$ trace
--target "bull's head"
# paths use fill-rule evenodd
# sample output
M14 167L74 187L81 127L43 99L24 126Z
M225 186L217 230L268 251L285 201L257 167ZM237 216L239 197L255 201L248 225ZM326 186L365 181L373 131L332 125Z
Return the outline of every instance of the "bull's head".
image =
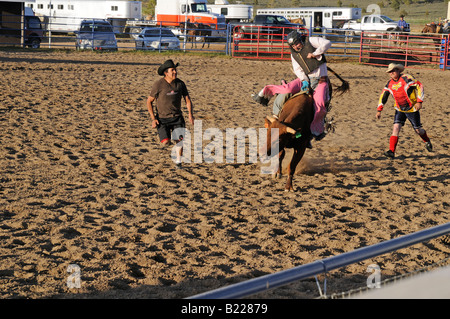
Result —
M263 147L260 151L260 154L271 156L276 154L271 154L272 149L277 149L280 151L284 149L293 138L299 137L299 132L279 121L273 117L265 117L265 126L268 130L267 131L267 141L265 149ZM278 134L272 134L272 130L275 128L278 129ZM275 147L278 145L278 148Z

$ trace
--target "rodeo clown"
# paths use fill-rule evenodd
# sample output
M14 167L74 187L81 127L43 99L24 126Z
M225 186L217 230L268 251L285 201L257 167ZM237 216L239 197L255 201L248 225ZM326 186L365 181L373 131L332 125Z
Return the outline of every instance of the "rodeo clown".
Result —
M386 72L390 77L380 96L376 115L376 119L380 119L383 108L387 101L389 96L392 95L394 99L394 105L395 111L393 129L389 142L389 150L384 153L386 157L394 158L401 128L405 124L406 118L411 123L415 131L421 138L425 144L427 151L432 152L432 144L426 132L422 126L419 111L422 107L424 95L422 83L418 81L411 75L402 73L405 67L400 64L390 63Z

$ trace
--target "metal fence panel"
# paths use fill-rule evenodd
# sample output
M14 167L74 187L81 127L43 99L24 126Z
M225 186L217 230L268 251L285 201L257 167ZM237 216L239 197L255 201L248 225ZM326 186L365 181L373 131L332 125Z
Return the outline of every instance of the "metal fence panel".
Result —
M309 30L303 27L278 27L274 29L283 29L275 33L269 33L270 27L255 26L251 32L243 32L241 28L245 25L236 25L233 29L233 45L232 56L238 58L259 59L282 60L290 60L290 50L286 40L286 35L293 30L298 30L306 35L322 37L332 41L332 46L327 53L327 56L343 57L358 60L360 45L358 36L347 34L341 29L324 29L320 32Z
M357 249L353 251L289 269L272 274L267 275L211 291L203 293L191 297L188 299L227 299L240 298L244 297L288 284L298 280L304 279L371 258L378 256L433 239L450 233L450 222L442 225L437 226L373 245Z
M196 51L225 54L229 54L230 50L231 36L231 25L222 26L203 24L202 27L193 25L189 26L169 27L180 41L179 51ZM58 49L74 49L78 47L77 36L81 21L90 19L63 17L54 17L50 20L44 17L32 16L40 19L40 34L38 38L40 44L36 47ZM112 25L113 31L116 38L118 50L130 50L141 49L137 44L139 32L146 27L163 29L164 21L140 21L132 20L127 22L123 26ZM0 46L27 46L23 41L30 30L26 22L27 20L19 15L11 15L7 17L3 15L3 21L12 20L9 24L3 23L0 29ZM163 45L155 48L144 48L160 52L166 50ZM161 42L161 36L158 41Z
M449 54L449 34L417 34L393 32L362 32L358 35L353 32L347 32L341 29L324 29L319 32L312 30L301 29L303 32L312 36L324 37L332 42L332 47L327 51L327 56L349 59L358 61L362 64L377 65L387 65L392 62L403 63L406 67L421 68L431 68L450 69ZM290 60L290 51L284 37L292 28L286 26L284 31L279 33L277 38L259 30L264 27L255 27L254 32L241 32L241 24L233 27L233 43L232 56L238 58L284 60Z
M360 39L360 55L359 62L363 64L372 65L383 66L393 62L402 64L410 68L449 69L448 56L449 34L432 34L388 33L362 32Z

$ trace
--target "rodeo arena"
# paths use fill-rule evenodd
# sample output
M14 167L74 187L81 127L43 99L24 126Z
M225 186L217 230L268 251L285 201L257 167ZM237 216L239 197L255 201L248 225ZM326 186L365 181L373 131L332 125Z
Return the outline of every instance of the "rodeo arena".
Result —
M192 52L226 56L235 61L262 63L261 62L291 61L291 50L285 38L293 29L310 37L319 37L331 40L332 46L327 53L327 59L336 63L344 62L359 66L379 67L382 74L389 64L396 63L416 72L434 72L436 84L445 90L447 84L439 82L439 75L450 69L450 40L448 20L442 23L431 23L423 28L422 32L402 31L395 28L387 30L366 30L349 27L348 21L362 19L360 8L329 8L253 9L252 5L236 4L220 1L210 4L202 0L174 0L156 1L155 17L143 17L141 1L103 0L0 0L0 47L3 63L13 63L20 60L17 52L23 51L30 55L55 50L101 52L97 56L114 56L117 52L148 51L159 52L161 63L167 55L176 60L179 54ZM424 267L380 281L382 270L377 266L367 270L370 280L360 288L329 292L328 288L333 279L330 275L332 271L416 245L438 240L444 248L450 245L450 222L441 222L448 219L448 198L442 205L446 216L438 223L433 221L421 229L413 226L408 233L398 231L399 236L376 243L369 241L354 250L331 255L324 254L325 258L270 273L264 271L250 279L237 282L221 280L221 287L210 285L182 297L190 301L190 308L200 304L194 299L222 299L251 298L255 295L303 280L313 281L319 299L366 299L427 298L448 299L450 295L450 278L449 257L429 263ZM284 17L285 21L274 24L252 21L255 16L275 15ZM10 270L0 265L0 282L10 280L22 270ZM10 208L0 212L0 220L11 226L15 212ZM39 294L13 294L1 288L3 298L25 297L38 298ZM160 227L165 236L181 228L163 221ZM7 158L17 156L17 147L6 143ZM83 237L83 231L64 231L66 238ZM56 244L50 239L41 254L51 254ZM170 263L162 254L156 259L156 263ZM2 118L14 109L1 107ZM59 202L58 209L63 210L71 200ZM24 242L23 237L17 237L9 246ZM27 204L33 209L41 200L37 199ZM81 155L68 154L72 162L76 161ZM442 175L448 188L448 169ZM435 102L446 108L449 100ZM133 268L137 277L146 275ZM13 227L4 225L0 233ZM112 69L118 68L118 62L110 65ZM448 122L448 111L442 119ZM7 183L11 179L4 177L1 181ZM171 283L177 283L176 279L166 279ZM6 194L0 203L7 203ZM119 283L112 288L122 289ZM145 104L145 96L138 100ZM0 186L0 193L8 190ZM97 68L102 62L93 62ZM155 62L149 68L158 68ZM124 190L132 187L125 183ZM3 64L2 71L10 66ZM35 269L29 262L26 267ZM21 227L26 232L25 221ZM278 235L288 230L278 230ZM152 83L145 83L149 90ZM18 67L18 73L26 70ZM186 78L185 71L179 77ZM55 143L55 147L62 147L60 143ZM103 226L104 233L110 228ZM24 285L29 284L23 276ZM181 229L189 232L188 226ZM33 106L41 103L35 100ZM380 83L380 91L385 83ZM210 212L210 217L218 213ZM2 255L7 255L2 247Z

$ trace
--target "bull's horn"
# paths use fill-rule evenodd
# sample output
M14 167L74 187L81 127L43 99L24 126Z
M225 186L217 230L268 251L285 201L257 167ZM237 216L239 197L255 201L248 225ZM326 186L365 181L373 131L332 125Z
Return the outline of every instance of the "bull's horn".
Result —
M276 120L275 117L271 116L267 116L266 118L272 123Z
M287 127L286 130L286 132L290 133L295 135L297 132L297 131L290 127Z

